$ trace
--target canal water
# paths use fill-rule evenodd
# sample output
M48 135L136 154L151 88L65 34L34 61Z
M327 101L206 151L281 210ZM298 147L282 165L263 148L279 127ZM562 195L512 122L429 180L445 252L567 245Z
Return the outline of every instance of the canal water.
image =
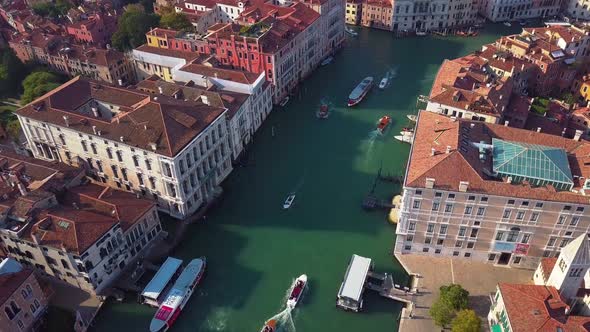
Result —
M397 283L407 283L407 275L391 254L394 241L394 227L387 222L387 211L364 212L359 205L371 189L380 166L384 174L403 175L410 147L393 139L408 123L407 114L415 113L416 97L428 93L438 67L445 58L454 58L475 50L505 34L518 32L519 27L489 26L475 38L449 37L431 37L396 39L388 32L358 28L359 37L351 38L332 64L320 68L306 80L285 108L276 108L256 136L255 142L249 149L247 166L236 169L224 185L225 194L222 201L207 215L206 222L189 227L183 242L173 254L184 260L206 255L208 261L207 274L171 331L211 331L246 332L260 331L264 321L283 310L287 290L297 276L306 273L310 281L302 301L289 317L282 316L283 325L277 331L302 332L329 331L397 331L401 306L393 301L380 298L368 291L365 297L365 312L358 314L341 311L335 307L335 299L351 254L373 258L377 271L392 273ZM94 331L147 331L155 310L130 300L123 303L108 303L97 318ZM345 106L349 92L366 76L374 76L377 84L387 71L395 72L393 81L385 91L374 88L360 105L352 109ZM399 186L381 182L375 187L379 198L388 199L399 192ZM323 97L333 103L329 120L318 120L315 114ZM390 115L394 122L383 135L375 133L377 120L384 115ZM296 192L296 199L291 210L282 210L283 202L290 192Z

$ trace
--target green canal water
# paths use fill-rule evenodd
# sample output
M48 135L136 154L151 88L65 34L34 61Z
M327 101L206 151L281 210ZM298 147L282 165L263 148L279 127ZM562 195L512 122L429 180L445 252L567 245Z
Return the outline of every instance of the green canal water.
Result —
M254 144L249 148L249 166L236 169L224 185L225 194L222 201L209 213L205 223L190 226L183 241L173 254L186 260L205 255L208 261L207 274L171 331L221 331L242 332L259 331L265 320L283 310L287 290L296 276L306 273L311 280L301 303L292 313L292 322L285 323L278 331L301 332L330 331L396 331L401 306L393 301L380 298L369 291L365 297L365 312L358 314L341 311L335 307L335 299L351 255L355 253L374 259L376 271L392 273L398 283L407 283L407 275L391 254L394 241L394 227L387 223L387 211L365 212L360 208L361 201L371 188L380 165L385 173L403 174L410 147L393 139L407 123L406 114L414 113L417 95L428 93L438 67L444 59L458 57L498 38L501 34L516 33L519 27L488 26L477 38L444 38L432 37L396 39L388 32L361 29L357 38L349 38L346 46L331 65L320 68L304 82L287 107L275 109L256 136ZM155 310L130 300L123 303L108 303L97 317L94 331L147 331ZM386 90L373 89L361 104L351 110L345 106L348 94L364 76L374 76L377 84L387 71L394 69L398 74ZM322 97L329 99L334 107L328 120L319 120L314 116ZM400 190L398 185L379 183L375 192L383 199L389 199ZM385 114L393 117L393 123L383 136L374 132L378 119ZM282 210L283 201L292 190L298 194L291 210Z

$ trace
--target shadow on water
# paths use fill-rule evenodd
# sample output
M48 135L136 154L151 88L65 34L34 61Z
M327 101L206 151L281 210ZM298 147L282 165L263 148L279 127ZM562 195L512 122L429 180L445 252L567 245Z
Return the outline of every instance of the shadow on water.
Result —
M301 99L297 92L285 109L276 108L258 132L251 147L248 166L236 169L223 185L225 192L223 199L208 215L205 223L190 226L180 246L173 255L185 259L201 256L208 257L207 275L171 331L217 331L236 332L259 331L265 320L277 311L277 302L294 276L306 273L310 278L310 291L293 313L298 332L333 331L348 332L364 330L369 326L375 331L394 331L398 325L397 318L401 306L375 294L367 294L367 311L359 316L335 309L335 297L352 253L373 258L378 271L392 273L397 283L403 283L408 277L390 255L395 236L393 227L385 221L386 212L365 213L359 205L371 187L380 166L388 173L403 173L410 147L394 140L393 136L407 125L406 114L414 113L417 95L428 93L438 67L445 58L455 58L496 39L498 30L484 31L476 38L418 38L396 39L389 33L375 30L359 29L359 38L348 39L348 45L337 55L333 64L320 68L300 85ZM155 310L135 303L107 304L98 318L94 331L146 331ZM345 106L348 94L362 78L371 75L378 79L390 68L397 68L397 75L386 90L373 89L361 104L352 109ZM380 118L387 113L393 120L388 131L371 141L368 136ZM333 104L329 119L319 120L314 115L322 98L328 98ZM376 188L376 196L387 199L399 190L399 184L381 183ZM295 188L298 193L292 209L281 210L286 194Z

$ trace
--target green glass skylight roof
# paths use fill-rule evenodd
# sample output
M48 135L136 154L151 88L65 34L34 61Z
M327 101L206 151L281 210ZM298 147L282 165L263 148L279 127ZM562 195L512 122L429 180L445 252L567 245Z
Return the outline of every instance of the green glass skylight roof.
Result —
M571 190L573 186L573 180L566 153L564 149L540 145L522 143L497 139L492 139L493 149L493 171L501 176L511 177L513 182L518 183L527 180L531 185L538 186L542 186L550 184L559 190Z

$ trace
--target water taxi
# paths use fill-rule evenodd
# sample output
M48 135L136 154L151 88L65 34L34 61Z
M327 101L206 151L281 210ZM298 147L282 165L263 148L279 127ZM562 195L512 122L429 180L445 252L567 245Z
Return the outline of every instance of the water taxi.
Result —
M267 321L260 332L274 332L276 328L276 320L272 319L268 321Z
M417 121L417 116L412 114L408 114L410 115L407 115L407 117L410 121L415 122Z
M283 209L289 209L292 205L295 198L296 197L294 193L291 193L286 199L283 205Z
M290 100L289 96L287 96L278 104L282 107L285 107L289 101Z
M320 64L321 66L325 66L333 62L334 58L331 56L329 56L323 60Z
M373 84L374 78L372 77L366 77L356 86L354 90L350 93L348 101L348 106L351 107L356 105L361 102L371 88Z
M354 37L358 36L358 34L354 29L347 27L345 29L346 33L348 33L350 35Z
M202 278L206 265L206 260L203 256L202 258L194 259L189 263L180 275L164 301L156 312L150 324L150 332L163 332L168 330L173 324L190 298L195 288Z
M389 82L389 77L387 76L385 77L381 80L379 85L379 89L385 89L387 86Z
M511 27L513 25L509 22L507 21L502 24L508 27Z
M329 105L326 103L322 103L316 115L319 119L327 119L329 115Z
M428 34L428 32L426 31L416 31L416 36L427 36Z
M302 275L296 279L291 288L290 294L288 299L287 302L287 307L291 308L295 308L301 298L302 295L307 283L307 276L304 274Z
M391 121L391 117L390 117L386 115L386 116L381 117L378 124L377 129L379 132L383 133L384 131L390 123Z

